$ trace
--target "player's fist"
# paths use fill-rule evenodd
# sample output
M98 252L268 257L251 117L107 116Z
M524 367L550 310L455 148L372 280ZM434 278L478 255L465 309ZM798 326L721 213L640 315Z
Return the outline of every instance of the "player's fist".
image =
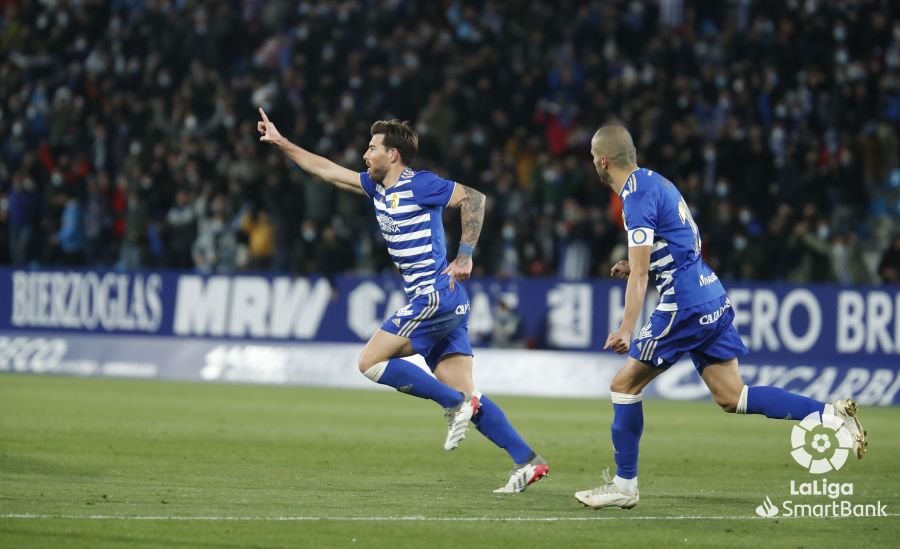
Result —
M464 255L460 255L443 270L441 274L449 274L450 278L449 287L452 292L455 288L455 280L464 281L470 279L473 264L470 256Z
M615 332L610 333L603 348L606 349L611 349L617 353L622 354L627 353L630 347L631 333L628 331L621 329Z
M619 260L613 267L610 272L610 275L615 278L623 279L627 279L630 273L630 268L628 260Z
M262 120L257 123L257 128L260 135L260 141L278 144L276 143L283 138L276 128L274 124L270 122L267 116L260 106L259 110Z

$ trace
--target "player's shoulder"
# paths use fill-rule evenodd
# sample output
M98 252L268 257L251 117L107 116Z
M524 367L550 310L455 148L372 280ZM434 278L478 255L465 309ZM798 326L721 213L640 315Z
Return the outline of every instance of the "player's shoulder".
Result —
M648 197L654 194L658 186L657 180L651 176L652 172L643 168L639 168L630 174L626 180L621 193L621 196L624 203L630 203L641 202Z
M438 175L428 170L415 171L407 167L401 175L399 182L407 182L415 184L429 183L437 179L441 179Z
M377 194L384 195L384 189L381 185L374 182L367 172L363 171L358 174L360 186L368 196L374 198Z
M674 186L671 182L659 173L645 168L639 168L629 175L623 188L621 195L624 202L644 202L651 198L658 197L669 186Z

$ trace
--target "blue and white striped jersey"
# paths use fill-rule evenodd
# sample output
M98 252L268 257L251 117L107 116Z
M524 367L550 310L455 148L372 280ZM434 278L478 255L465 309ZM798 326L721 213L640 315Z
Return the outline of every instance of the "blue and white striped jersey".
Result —
M429 171L416 171L406 168L395 185L387 189L371 180L366 172L360 173L360 186L373 201L377 219L388 248L389 255L399 270L404 280L404 290L410 298L432 289L440 289L449 285L449 276L440 274L447 267L445 238L442 220L442 210L450 201L456 183L441 178Z
M702 259L700 232L684 199L674 184L659 174L643 168L639 168L630 174L620 194L623 204L623 212L629 247L652 245L649 272L655 276L657 289L661 298L658 310L671 311L687 308L716 299L726 294L716 274Z

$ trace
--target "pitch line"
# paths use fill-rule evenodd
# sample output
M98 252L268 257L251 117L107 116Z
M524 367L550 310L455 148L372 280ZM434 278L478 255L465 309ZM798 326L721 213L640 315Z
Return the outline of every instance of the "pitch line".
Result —
M187 522L194 521L217 522L326 522L330 521L341 522L581 522L604 521L687 521L710 520L750 520L755 521L776 520L836 518L879 518L877 517L776 517L772 519L749 515L741 516L697 516L691 515L669 516L578 516L552 517L428 517L419 515L397 516L344 517L338 516L153 516L78 515L26 514L9 513L0 515L0 519L39 520L125 521L180 521ZM898 517L899 513L887 513L888 517Z

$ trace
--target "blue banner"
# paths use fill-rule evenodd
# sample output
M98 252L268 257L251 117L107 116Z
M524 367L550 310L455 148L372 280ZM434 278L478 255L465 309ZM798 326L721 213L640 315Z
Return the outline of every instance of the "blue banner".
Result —
M272 343L324 342L365 343L386 317L407 302L398 277L338 277L333 288L326 279L260 275L203 275L171 271L126 273L67 270L16 270L0 267L0 333L13 337L16 333L61 335L68 334L122 335L215 340L254 340ZM803 286L783 284L730 284L727 289L736 314L735 325L752 353L742 359L744 376L758 384L776 384L813 393L817 384L859 390L874 383L888 392L900 377L900 287L875 287ZM624 311L624 282L608 280L573 282L554 279L476 279L465 284L471 300L470 333L474 343L480 347L599 351L609 332L617 327ZM636 331L656 305L650 298Z
M258 275L208 276L165 271L137 273L78 271L31 271L0 268L0 330L44 330L89 333L307 341L365 342L387 316L407 302L397 277L339 277L334 288L323 278L296 278ZM736 314L736 327L758 359L811 358L836 358L860 362L895 363L900 357L899 288L850 288L833 286L757 285L733 284L727 289ZM466 284L471 300L471 331L475 340L488 346L496 335L498 321L516 324L505 339L541 349L596 350L611 330L617 327L624 310L624 283L616 281L569 282L551 279L526 279L515 281L479 279ZM646 306L649 313L655 305L651 298Z

